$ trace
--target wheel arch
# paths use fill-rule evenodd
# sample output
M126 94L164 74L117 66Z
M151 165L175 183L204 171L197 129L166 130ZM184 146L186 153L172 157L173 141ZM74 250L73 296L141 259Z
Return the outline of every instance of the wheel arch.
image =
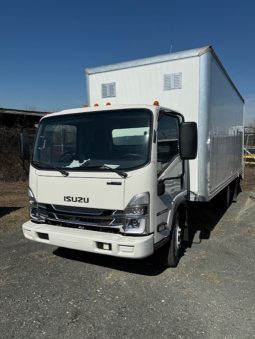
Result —
M175 213L181 209L187 209L186 200L186 192L182 192L176 196L173 200L171 204L171 207L168 214L167 223L167 227L170 231L171 232L175 215L177 214Z

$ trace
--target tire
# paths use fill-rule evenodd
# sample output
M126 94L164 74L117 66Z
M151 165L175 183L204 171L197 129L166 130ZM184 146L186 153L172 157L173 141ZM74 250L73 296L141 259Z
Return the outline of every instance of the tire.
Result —
M237 202L237 199L238 195L241 191L240 183L240 179L239 177L235 179L231 184L232 201L230 202Z
M233 200L234 192L234 188L235 182L233 182L223 189L215 198L215 206L224 209L228 209L230 206Z
M160 255L159 259L162 264L167 267L177 267L180 259L183 253L184 245L184 234L186 223L187 217L186 208L179 208L176 212L173 222L169 242L165 245L164 245L159 254Z
M226 188L225 199L225 207L226 209L229 208L230 204L231 206L232 200L232 192L231 187L229 184Z

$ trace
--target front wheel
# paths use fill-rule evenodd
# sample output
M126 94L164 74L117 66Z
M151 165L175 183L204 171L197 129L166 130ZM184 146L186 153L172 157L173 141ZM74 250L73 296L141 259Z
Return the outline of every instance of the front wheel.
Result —
M178 209L174 217L172 228L169 241L161 250L160 256L160 260L163 265L169 267L175 267L178 265L181 255L182 257L184 246L184 234L187 218L187 216L186 209L180 209L182 208Z

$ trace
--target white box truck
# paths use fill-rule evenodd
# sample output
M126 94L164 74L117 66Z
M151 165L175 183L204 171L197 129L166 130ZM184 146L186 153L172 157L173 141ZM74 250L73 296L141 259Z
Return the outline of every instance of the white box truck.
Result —
M30 220L23 225L24 236L28 239L52 245L85 251L129 258L139 258L150 256L158 247L161 261L168 266L176 266L181 254L185 232L189 226L187 215L187 201L209 201L218 194L224 192L227 201L243 172L242 152L243 148L243 115L244 101L211 46L101 67L86 70L89 107L66 110L43 117L39 125L30 169L29 184ZM28 158L26 137L24 132L21 138L21 151L23 158Z

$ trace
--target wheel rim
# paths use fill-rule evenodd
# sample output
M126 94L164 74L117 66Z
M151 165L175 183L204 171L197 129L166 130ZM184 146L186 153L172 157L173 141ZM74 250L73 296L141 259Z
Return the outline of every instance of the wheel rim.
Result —
M176 215L175 228L175 232L174 230L175 236L175 253L177 254L179 252L181 245L181 228L179 224L179 214Z

